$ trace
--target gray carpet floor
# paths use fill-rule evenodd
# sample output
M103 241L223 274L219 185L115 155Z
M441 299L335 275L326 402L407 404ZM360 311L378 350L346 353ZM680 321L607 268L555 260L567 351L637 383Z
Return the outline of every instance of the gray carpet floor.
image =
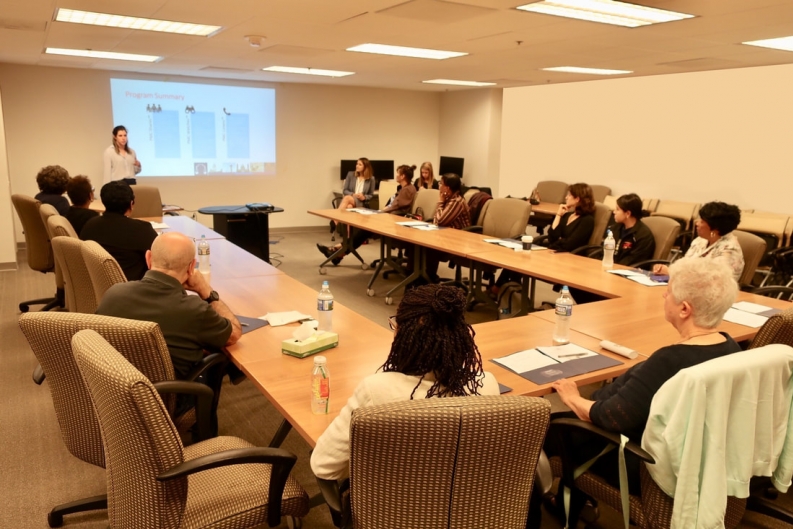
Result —
M54 290L54 278L30 270L21 251L19 271L0 272L0 392L0 494L3 498L0 513L0 528L28 529L47 527L46 514L54 505L103 493L105 489L104 471L80 461L68 453L62 441L47 387L34 385L30 376L37 363L17 325L19 301L51 295ZM336 300L386 327L387 317L395 313L401 294L396 295L392 307L384 303L384 293L399 281L395 279L381 280L374 284L375 297L367 297L366 288L370 276L351 255L346 257L338 267L329 266L326 275L318 275L321 256L315 247L316 243L330 244L330 234L326 230L286 231L271 234L272 261L289 275L318 290L323 280L328 280ZM266 446L280 424L281 416L250 382L246 381L237 386L224 385L219 408L219 430L222 435L235 435L261 446ZM309 447L296 433L291 432L282 446L299 456L293 474L311 496L318 492L309 464ZM66 516L64 527L105 528L108 524L106 513L101 511ZM332 527L327 508L322 505L313 509L304 520L304 527L323 529ZM473 323L496 319L495 308L480 306L466 316ZM606 508L601 508L600 527L621 527L621 517ZM361 247L360 253L369 264L379 256L379 244L375 241ZM742 526L747 527L790 527L761 519ZM555 296L548 286L538 288L538 301L552 300ZM560 526L546 515L543 528L555 529ZM452 277L453 273L441 265L441 276Z

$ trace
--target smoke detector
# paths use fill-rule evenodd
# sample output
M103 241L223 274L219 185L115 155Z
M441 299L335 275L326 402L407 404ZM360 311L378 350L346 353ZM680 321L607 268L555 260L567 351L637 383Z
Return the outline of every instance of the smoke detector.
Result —
M247 35L244 37L251 47L256 48L260 48L263 41L266 40L266 36L255 35Z

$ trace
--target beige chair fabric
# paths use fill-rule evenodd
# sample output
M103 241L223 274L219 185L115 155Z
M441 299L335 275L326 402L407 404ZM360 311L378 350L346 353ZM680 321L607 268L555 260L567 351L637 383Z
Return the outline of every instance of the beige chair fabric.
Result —
M617 200L619 198L612 195L607 195L601 202L613 211L617 206Z
M56 208L50 204L41 203L39 206L39 213L46 230L51 240L52 236L51 230L48 224L48 218L55 216L60 216Z
M477 224L482 226L482 233L487 236L499 238L513 238L524 234L531 212L532 205L527 201L510 198L494 198L484 203Z
M53 249L56 259L63 274L64 280L66 309L70 312L76 312L90 314L95 314L97 307L97 303L93 285L82 252L82 246L86 243L78 239L65 236L57 236L52 239Z
M655 212L657 208L659 203L659 199L650 199L646 198L642 200L643 206L642 205L643 210L647 211L651 213Z
M158 187L143 185L133 185L132 188L135 197L134 204L130 217L134 218L151 217L157 217L162 216L162 201Z
M418 208L421 208L423 212L423 220L431 222L434 217L440 195L438 189L426 189L422 188L417 193L412 205L411 213L415 214Z
M655 251L652 259L657 260L668 260L671 250L680 231L680 224L675 220L667 217L659 216L650 216L641 220L649 228L653 235L655 240Z
M49 272L54 270L55 264L54 257L46 228L41 218L39 211L40 202L28 196L18 194L14 194L11 199L20 219L24 233L26 246L27 262L31 269L42 272Z
M744 260L744 269L739 280L739 285L751 285L754 276L759 263L765 253L767 245L763 239L753 234L739 230L733 231L737 238L743 254Z
M295 479L270 470L276 467L265 464L239 464L158 481L158 476L186 462L232 450L253 448L240 438L219 437L184 448L167 411L150 381L119 354L110 344L94 331L85 330L76 334L72 340L75 359L89 392L101 427L107 461L108 513L110 527L155 527L165 529L178 528L217 527L231 528L256 527L268 521L269 494L271 485L276 488L275 503L281 498L281 507L275 512L283 516L303 517L308 511L308 496ZM273 454L272 458L292 455L282 449L258 449L260 453ZM280 477L285 477L285 485L278 483Z
M396 180L388 180L380 182L378 192L378 209L382 210L386 205L389 199L394 196L397 192L398 185Z
M549 421L550 404L542 398L482 396L417 400L360 408L354 411L351 424L350 493L353 526L359 529L390 527L430 528L439 527L496 527L500 529L524 529L536 466Z
M588 244L591 245L599 245L603 242L605 231L609 223L609 221L612 217L612 210L600 202L595 204L594 221L594 228Z
M113 285L117 283L122 283L127 281L126 277L116 260L100 245L94 241L85 241L81 249L83 257L93 288L97 306L98 306L105 292Z
M596 202L604 203L606 197L611 195L611 188L607 186L603 185L589 185L593 193L593 197Z
M763 325L755 336L750 345L749 349L753 349L775 343L785 344L793 347L793 307L770 317Z
M48 230L52 238L60 236L65 236L77 239L78 236L71 224L65 217L58 215L49 217L47 221L48 226Z
M784 246L786 239L786 232L789 222L789 217L784 215L778 215L772 216L767 214L757 213L741 213L741 221L737 228L743 231L760 235L770 235L776 238L776 246L767 249L772 250L778 247Z
M683 202L667 200L661 200L652 214L662 216L673 218L682 222L681 228L684 230L692 228L692 221L698 213L700 205L696 203Z
M539 181L536 187L541 202L547 202L559 204L563 203L569 184L559 181Z

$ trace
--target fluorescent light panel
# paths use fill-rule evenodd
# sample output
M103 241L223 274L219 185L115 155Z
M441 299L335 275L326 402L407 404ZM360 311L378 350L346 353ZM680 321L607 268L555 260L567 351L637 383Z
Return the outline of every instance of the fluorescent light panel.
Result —
M464 86L480 87L489 86L493 86L497 83L485 82L481 82L460 80L442 79L434 79L432 80L428 80L422 81L422 83L429 84L451 85Z
M693 15L669 11L612 0L543 0L545 1L518 6L517 9L525 11L622 26L629 27L636 27L679 20L693 17Z
M104 59L123 60L145 62L156 62L162 58L158 56L133 54L91 50L64 49L62 48L46 48L45 53L49 54Z
M352 75L356 72L351 72L319 69L295 67L281 66L272 66L261 69L265 71L298 74L309 75L333 77L342 77Z
M346 51L360 52L378 54L440 60L468 55L467 53L417 48L368 43L348 48Z
M208 36L219 30L222 26L205 25L134 17L66 9L61 8L57 11L55 21L111 27L182 34L201 36Z
M742 44L775 49L786 51L793 51L793 36L792 36L760 40L743 42Z
M541 70L548 71L574 73L598 75L617 75L634 73L633 71L606 69L587 68L570 66L544 68Z

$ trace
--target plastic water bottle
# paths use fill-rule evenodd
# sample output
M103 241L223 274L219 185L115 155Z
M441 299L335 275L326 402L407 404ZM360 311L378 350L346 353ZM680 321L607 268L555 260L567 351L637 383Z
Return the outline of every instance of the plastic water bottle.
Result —
M614 262L614 255L616 243L611 230L607 230L607 236L603 244L603 253L602 266L604 270L613 268Z
M314 364L312 372L312 393L311 406L313 414L329 414L330 389L330 381L329 372L326 363L326 358L323 356L316 356L314 359Z
M556 301L555 308L556 318L556 322L553 334L553 343L556 345L561 345L569 343L569 330L572 311L573 301L571 297L567 286L563 286L560 297Z
M204 235L201 235L201 241L197 244L198 251L199 271L204 274L210 274L210 249L209 242L206 240Z
M330 291L328 281L323 281L322 287L317 298L318 322L318 331L323 332L328 332L332 331L332 319L334 300L333 295Z

